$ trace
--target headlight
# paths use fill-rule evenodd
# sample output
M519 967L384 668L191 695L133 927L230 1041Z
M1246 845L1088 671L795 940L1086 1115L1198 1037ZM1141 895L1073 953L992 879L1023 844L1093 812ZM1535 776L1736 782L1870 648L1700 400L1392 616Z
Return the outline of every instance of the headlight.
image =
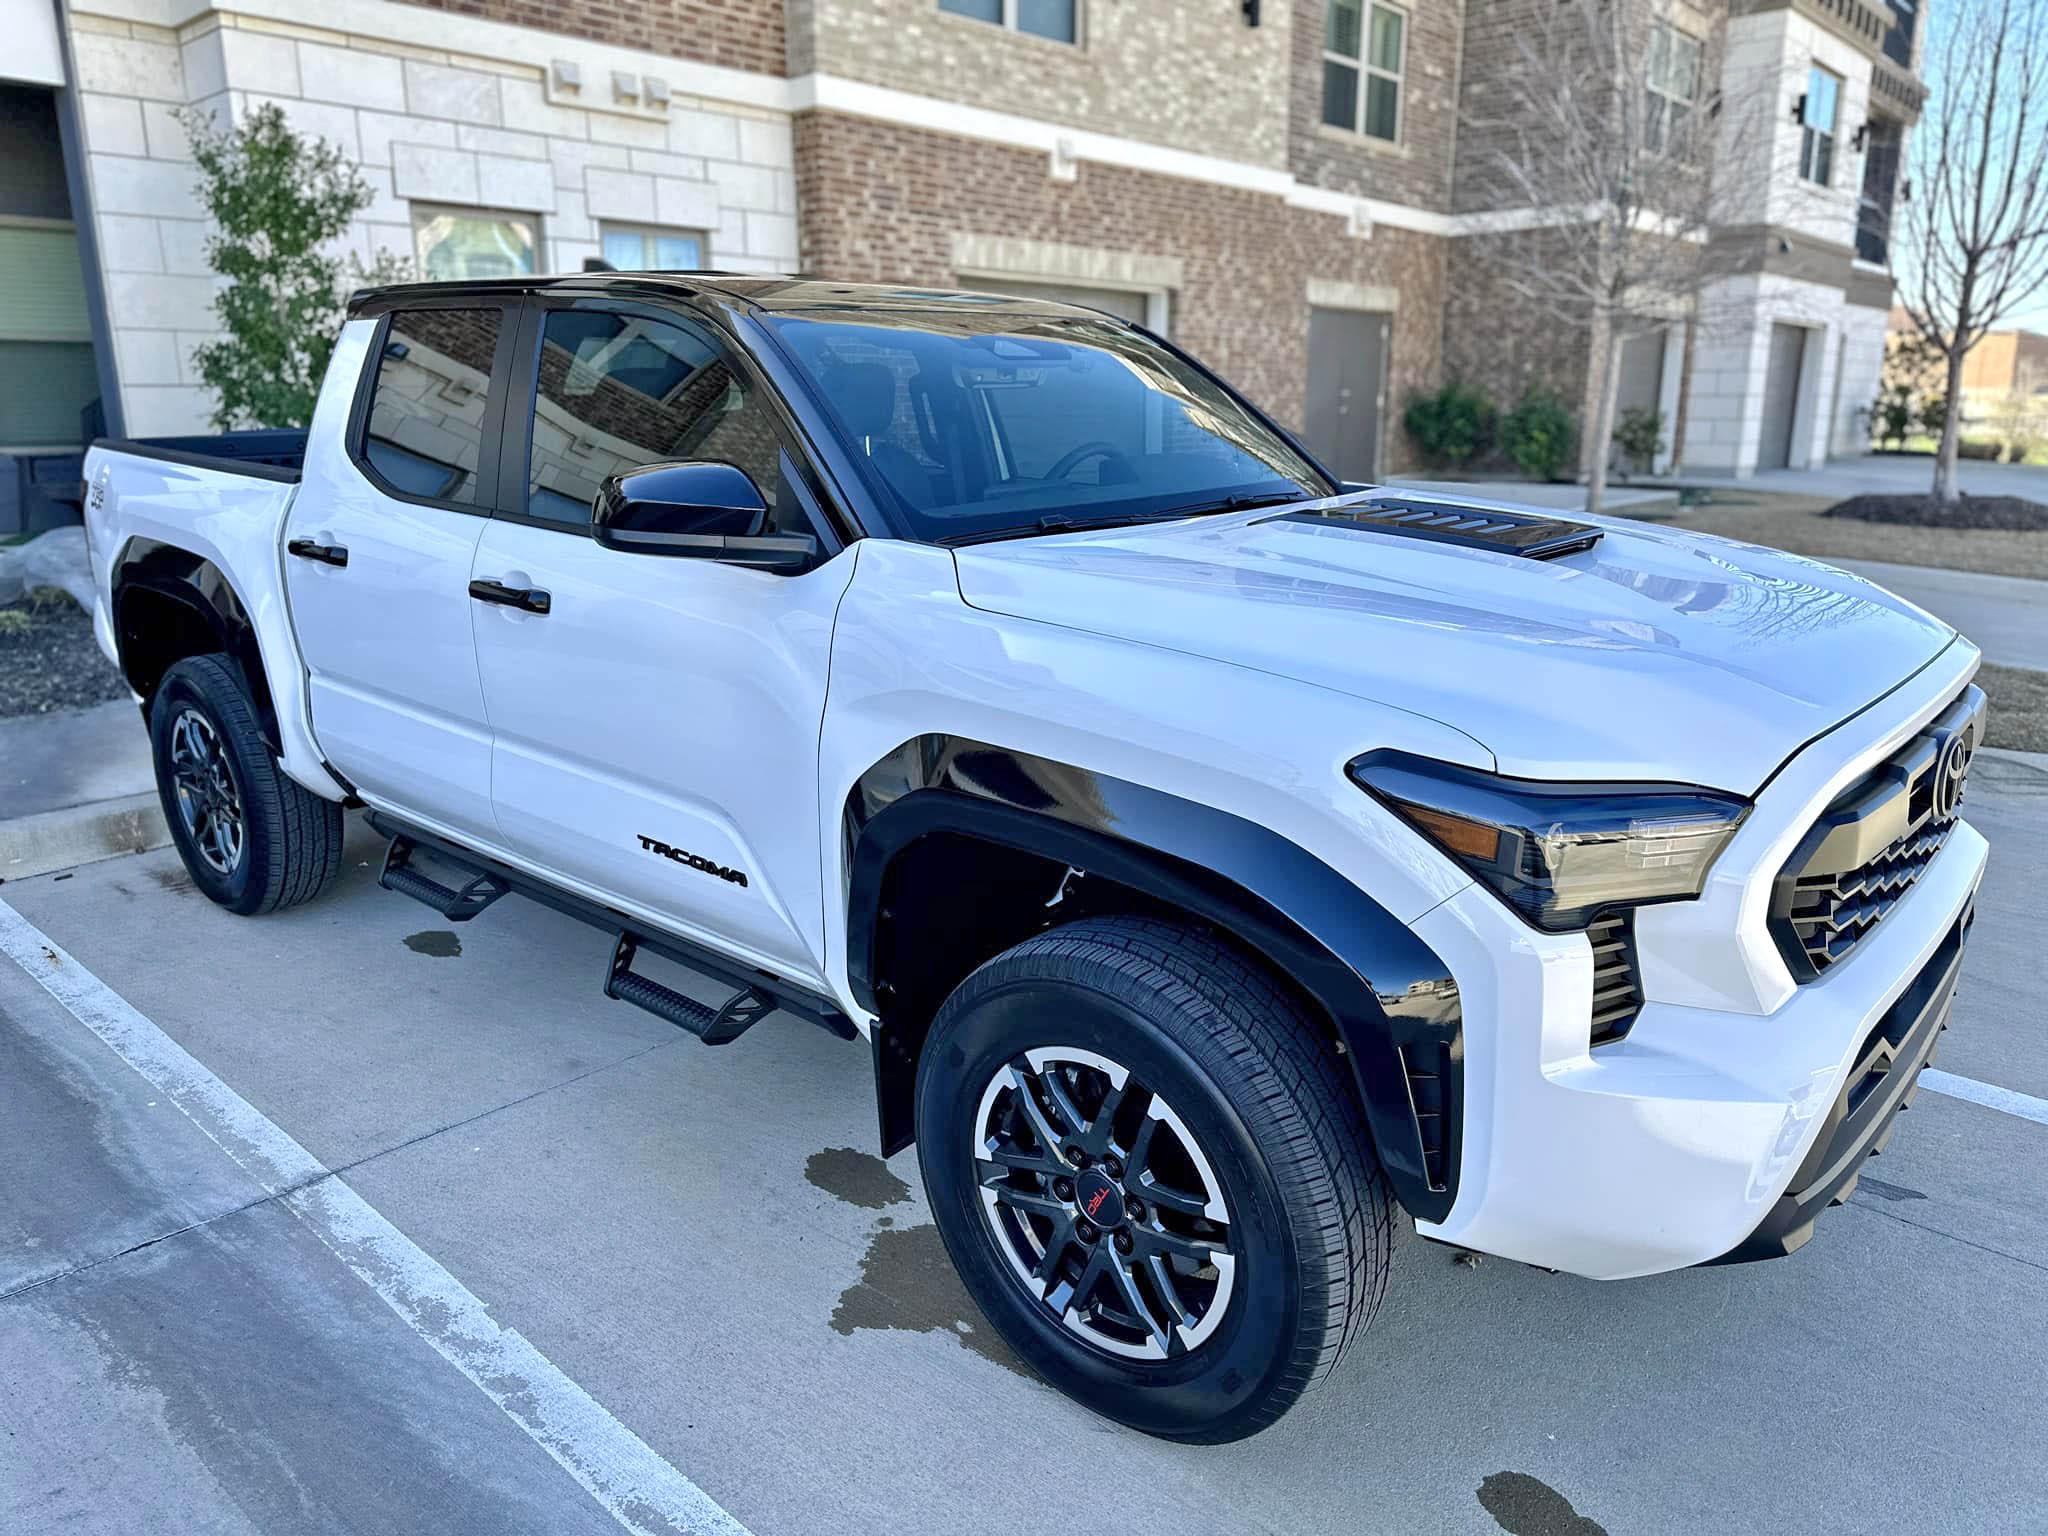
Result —
M1394 751L1375 751L1349 763L1350 777L1449 854L1533 926L1553 933L1582 929L1599 910L1690 898L1700 894L1707 872L1749 811L1748 801L1715 791L1673 784L1553 783L1505 778Z

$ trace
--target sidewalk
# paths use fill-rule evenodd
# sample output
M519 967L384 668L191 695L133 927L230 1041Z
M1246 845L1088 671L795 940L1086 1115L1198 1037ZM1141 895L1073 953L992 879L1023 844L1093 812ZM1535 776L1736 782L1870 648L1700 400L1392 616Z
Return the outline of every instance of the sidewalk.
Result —
M84 710L0 719L0 881L13 880L118 854L158 847L169 841L155 789L147 735L133 703L113 702Z

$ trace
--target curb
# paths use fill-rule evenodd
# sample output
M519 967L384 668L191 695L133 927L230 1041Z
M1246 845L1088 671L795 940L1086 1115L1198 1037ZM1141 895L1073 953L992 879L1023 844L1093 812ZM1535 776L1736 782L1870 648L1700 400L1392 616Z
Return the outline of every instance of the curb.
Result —
M0 882L9 882L111 857L151 850L171 842L157 794L151 792L122 798L89 803L0 822Z

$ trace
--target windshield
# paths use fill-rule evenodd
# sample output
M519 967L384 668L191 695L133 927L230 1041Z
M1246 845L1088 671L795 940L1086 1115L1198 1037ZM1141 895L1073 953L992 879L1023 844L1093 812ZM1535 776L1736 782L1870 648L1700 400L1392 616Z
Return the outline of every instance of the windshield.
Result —
M910 313L828 312L829 318L765 317L807 379L839 437L864 471L874 491L918 539L947 542L1224 509L1235 500L1321 497L1335 490L1297 450L1227 390L1148 337L1105 319L935 310Z

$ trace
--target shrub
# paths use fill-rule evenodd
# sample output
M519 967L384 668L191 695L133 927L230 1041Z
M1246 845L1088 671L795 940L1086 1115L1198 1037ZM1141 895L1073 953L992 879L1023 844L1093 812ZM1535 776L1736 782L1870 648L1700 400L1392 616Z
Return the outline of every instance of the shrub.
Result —
M1662 436L1663 418L1660 412L1651 408L1631 407L1623 410L1613 435L1613 440L1634 472L1647 473L1666 446Z
M1943 395L1929 394L1922 400L1918 410L1918 422L1923 431L1939 439L1945 427L1947 414L1947 397Z
M1570 458L1572 443L1572 420L1561 399L1551 391L1539 386L1530 388L1501 423L1501 445L1525 476L1544 481L1559 478Z
M212 306L223 336L193 348L193 364L218 401L211 420L223 431L245 425L284 427L307 426L334 341L340 307L343 265L327 248L373 200L370 187L338 148L321 139L305 140L291 128L279 107L265 103L235 127L216 128L210 115L187 109L180 114L199 172L201 198L216 227L205 243L210 266L226 280Z
M1492 401L1482 392L1452 381L1433 393L1412 396L1403 416L1404 427L1427 462L1436 466L1460 467L1487 451L1492 443L1497 413Z
M1900 448L1913 425L1914 411L1909 395L1896 391L1882 396L1871 409L1871 416L1876 436L1880 444Z
M1960 459L1995 461L2001 457L2003 445L2000 441L1993 439L1963 439L1958 442L1958 455Z

